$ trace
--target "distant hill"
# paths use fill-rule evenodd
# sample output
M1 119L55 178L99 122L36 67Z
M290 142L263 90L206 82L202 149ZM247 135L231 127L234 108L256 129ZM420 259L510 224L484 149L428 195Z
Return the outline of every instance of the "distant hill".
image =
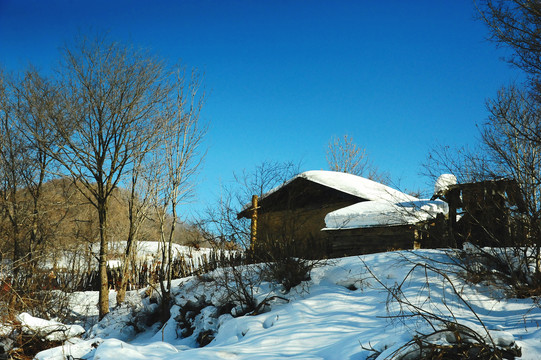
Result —
M54 257L57 252L88 249L99 240L97 214L94 207L77 188L70 179L60 178L49 181L43 185L42 191L36 215L33 210L33 200L28 190L19 191L16 195L16 201L6 204L0 220L0 250L4 257L10 257L14 250L15 239L17 239L23 254L27 254L30 249L41 256ZM129 226L128 213L127 190L118 187L114 193L109 206L109 237L111 242L117 242L126 241ZM177 223L176 234L173 241L177 244L204 247L208 246L195 226L183 223ZM155 217L151 212L139 231L138 240L143 241L159 241L159 227ZM16 234L14 229L14 225L9 216L7 208L16 202L18 218Z

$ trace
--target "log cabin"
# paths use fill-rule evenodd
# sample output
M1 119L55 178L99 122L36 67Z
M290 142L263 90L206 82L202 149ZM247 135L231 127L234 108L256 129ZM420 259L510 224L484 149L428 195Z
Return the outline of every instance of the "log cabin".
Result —
M329 171L309 171L300 174L262 196L254 213L254 207L247 204L237 217L251 218L257 212L257 222L252 229L252 250L269 253L273 249L280 249L293 256L309 258L330 258L404 249L453 247L460 248L466 241L478 246L505 246L516 245L517 239L526 238L525 228L517 220L517 214L526 210L516 180L500 179L458 184L454 175L444 174L437 181L432 199L419 199L382 184L351 174Z
M337 257L370 253L395 249L410 249L416 246L435 246L429 240L428 232L421 230L434 225L437 215L446 216L447 206L443 201L421 200L385 185L365 178L345 173L329 171L307 171L296 176L282 185L263 195L258 201L256 209L248 205L238 214L239 218L252 218L253 213L257 213L257 225L252 230L252 234L257 233L257 237L252 236L252 250L262 252L283 247L293 256L312 258Z

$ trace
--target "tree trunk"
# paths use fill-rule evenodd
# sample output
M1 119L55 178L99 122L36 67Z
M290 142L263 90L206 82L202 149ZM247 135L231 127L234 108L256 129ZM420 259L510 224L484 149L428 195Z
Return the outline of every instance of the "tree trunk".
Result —
M160 266L159 277L159 281L161 293L161 304L160 319L162 323L165 323L168 319L170 315L169 307L170 301L170 288L166 285L168 276L170 259L169 260L170 248L170 238L171 237L167 238L165 232L165 209L160 209L160 215L159 213L160 221L160 238L162 246L162 260Z
M124 261L122 262L121 281L119 288L117 291L117 297L116 295L117 305L124 303L127 288L128 280L128 272L129 266L132 256L132 250L134 242L135 242L136 232L130 224L130 228L127 241L126 246L124 257Z
M40 167L38 181L35 185L35 189L30 192L33 200L32 223L30 236L29 253L29 260L34 268L35 265L34 256L37 246L41 244L42 240L43 239L39 239L39 222L40 210L39 208L41 196L41 190L45 177L46 162L44 159L45 156L43 152L40 151L39 161ZM30 184L29 188L33 187Z
M100 282L98 306L99 310L99 319L101 320L109 311L109 294L107 268L107 247L108 243L107 234L107 199L99 199L98 204L99 226L100 240L99 263L99 276Z
M172 257L173 252L172 251L172 242L175 234L177 217L176 208L176 202L173 202L172 207L172 221L169 238L168 243L168 253L167 276L167 290L170 296L171 289L172 273L173 260Z

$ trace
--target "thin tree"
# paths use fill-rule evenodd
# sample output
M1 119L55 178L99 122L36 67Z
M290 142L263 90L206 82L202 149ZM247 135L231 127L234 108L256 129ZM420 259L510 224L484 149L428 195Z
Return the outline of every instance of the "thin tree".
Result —
M55 141L56 131L48 127L47 118L53 116L55 112L59 112L56 89L53 83L43 77L34 69L29 69L25 74L23 79L16 85L18 109L17 114L19 130L27 145L27 153L30 159L26 171L22 172L25 190L30 195L31 201L30 210L28 253L30 260L34 259L38 246L44 245L48 233L52 231L51 225L46 219L48 210L43 206L43 190L45 182L51 178L53 164L53 157L48 154L55 150Z
M283 162L269 161L264 161L250 171L244 170L239 173L233 173L233 182L222 186L220 197L217 202L206 209L203 218L198 225L207 240L215 246L221 249L242 248L248 249L251 244L251 225L249 220L237 215L245 208L250 206L249 202L253 195L261 197L270 190L285 183L300 173L301 164L288 161Z
M122 261L120 279L120 284L117 290L116 300L118 306L124 302L129 278L129 270L133 257L133 252L136 246L138 234L141 227L144 223L148 216L147 212L150 207L144 192L139 191L141 180L141 170L143 165L140 158L135 160L134 167L131 174L131 181L127 190L128 192L124 199L127 203L128 211L128 232Z
M368 157L366 150L358 146L354 141L352 137L347 134L341 137L334 137L329 141L326 156L329 169L333 171L342 172L364 177L376 181L384 183L388 183L388 175L384 173L380 173L378 169L371 162Z
M528 274L528 278L538 287L541 282L541 245L539 241L541 234L541 142L535 141L530 135L541 129L541 104L533 98L530 92L522 91L515 87L509 87L501 90L496 98L488 102L489 116L488 121L482 129L482 140L493 163L494 173L517 180L526 206L526 213L521 216L521 222L526 222L528 237L517 242L516 252L520 252L520 257ZM517 245L528 245L531 249L525 250ZM533 274L529 274L529 269L533 269Z
M164 317L168 310L171 297L170 293L171 289L173 254L172 244L180 217L178 213L178 206L182 203L188 201L193 195L194 186L193 179L197 172L206 153L202 148L202 140L208 128L200 122L200 113L205 100L204 93L200 93L200 77L195 69L187 79L184 71L177 72L177 89L176 98L172 106L174 113L166 127L166 131L162 140L162 146L159 153L163 160L164 181L159 187L156 192L160 199L157 203L157 211L160 227L160 233L162 245L162 259L159 277L162 296L162 313Z
M500 46L508 47L512 52L507 61L525 72L530 77L531 83L537 91L541 90L540 84L541 68L541 34L539 30L541 27L541 3L535 0L479 0L478 5L480 13L480 18L487 24L489 31L490 39Z
M285 183L296 175L300 173L301 164L290 161L281 162L271 161L264 161L258 165L251 171L244 170L240 173L233 173L235 184L241 188L237 195L241 205L245 205L245 202L253 195L257 195L261 197L267 192L276 187Z
M447 146L432 150L425 168L433 178L443 172L450 172L456 174L460 182L472 182L505 178L517 180L521 197L517 199L513 191L514 205L502 203L497 211L508 216L506 233L493 233L483 225L486 220L462 216L481 228L493 242L505 244L506 236L510 236L516 245L495 251L480 249L468 260L475 266L469 266L468 272L482 274L485 278L498 277L505 279L518 296L538 295L541 288L541 247L539 241L541 234L541 67L541 2L530 0L478 0L479 16L488 26L490 39L498 45L511 50L508 62L524 72L528 79L522 84L515 84L504 87L491 99L487 101L488 118L480 127L480 143L471 148L453 149ZM483 212L485 205L482 195L477 201Z
M165 175L161 172L162 161L152 151L163 134L158 130L154 141L148 142L147 146L140 152L139 156L135 158L127 186L127 191L122 199L127 203L128 219L128 229L121 270L121 280L119 288L117 290L117 305L124 303L128 283L130 276L130 265L134 264L134 250L136 249L140 231L144 224L151 216L153 193L156 184L160 183L160 178Z
M11 243L13 247L13 263L17 264L19 260L23 257L22 240L22 227L25 211L20 191L23 187L22 171L26 168L27 165L24 142L20 132L17 126L17 103L14 89L6 74L0 71L0 190L0 207L2 214L2 218L6 220L9 224L8 232L8 243Z
M541 182L541 94L541 15L541 2L533 0L479 0L480 17L488 26L490 39L500 46L508 48L511 52L506 61L523 71L528 78L523 86L513 85L502 88L494 99L488 101L489 118L482 130L482 139L493 160L495 171L517 179L527 203L529 219L535 237L541 236L541 196L539 189Z

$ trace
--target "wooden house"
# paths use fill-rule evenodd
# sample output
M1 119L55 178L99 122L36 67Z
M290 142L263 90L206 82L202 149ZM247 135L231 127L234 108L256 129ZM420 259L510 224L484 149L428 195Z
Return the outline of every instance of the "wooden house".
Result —
M281 186L262 196L257 205L257 227L252 230L258 233L252 245L255 250L268 251L273 248L287 246L287 250L291 255L307 257L335 257L396 249L413 248L415 241L419 241L423 236L414 225L427 220L427 216L418 221L407 215L408 222L401 221L359 226L357 222L345 221L339 225L335 220L331 227L326 223L330 214L354 206L370 209L377 205L384 206L388 203L387 219L398 218L400 211L410 211L414 210L411 204L419 199L382 184L354 175L330 171L308 171L298 175ZM237 216L251 218L254 209L247 205ZM381 220L382 216L378 214L377 219ZM331 216L330 219L338 219Z
M505 179L458 184L454 175L444 174L437 180L433 199L421 200L379 183L350 174L328 171L309 171L299 175L263 196L256 207L257 225L254 221L252 246L255 251L270 252L274 249L281 249L293 256L316 258L350 256L392 250L418 248L461 247L465 241L481 246L504 246L515 245L516 240L527 236L516 215L525 209L516 181ZM251 218L255 208L247 206L237 216Z

